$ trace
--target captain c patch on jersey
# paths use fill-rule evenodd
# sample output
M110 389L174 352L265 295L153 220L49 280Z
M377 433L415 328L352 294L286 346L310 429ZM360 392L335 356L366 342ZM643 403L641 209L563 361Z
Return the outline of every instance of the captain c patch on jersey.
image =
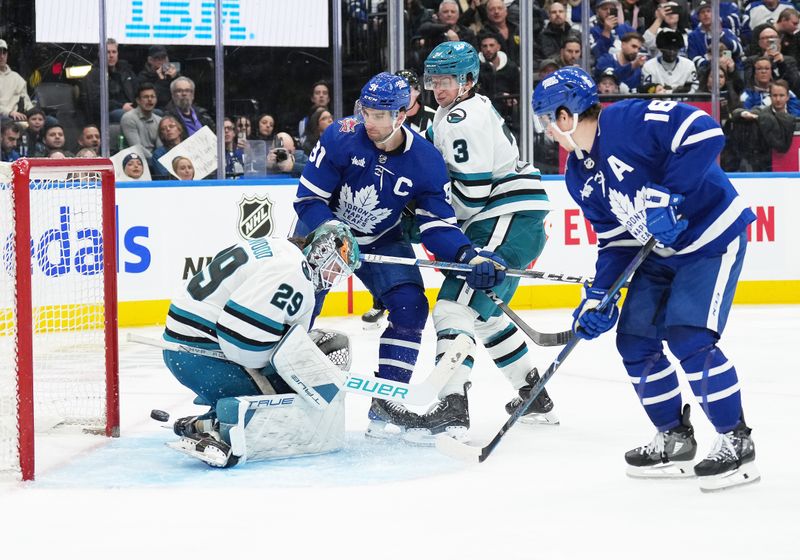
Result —
M244 196L239 203L239 233L245 240L261 238L268 236L273 232L274 226L274 222L272 218L272 210L273 204L267 195L262 197L256 196L250 197Z

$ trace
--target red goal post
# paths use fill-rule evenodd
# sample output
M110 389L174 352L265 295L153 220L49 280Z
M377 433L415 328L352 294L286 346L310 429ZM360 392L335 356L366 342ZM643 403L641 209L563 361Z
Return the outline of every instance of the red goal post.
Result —
M119 436L119 384L118 379L116 219L114 168L110 159L24 159L0 166L0 219L3 265L0 289L0 347L3 355L0 365L0 470L18 471L24 481L35 476L35 432L53 432L57 426L76 426L85 432L102 433L110 437Z

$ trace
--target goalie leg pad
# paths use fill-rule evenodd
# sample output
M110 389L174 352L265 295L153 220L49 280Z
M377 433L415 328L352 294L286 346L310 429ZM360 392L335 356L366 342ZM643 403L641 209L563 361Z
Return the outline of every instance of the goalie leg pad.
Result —
M271 362L275 370L297 394L312 406L323 411L339 393L347 378L346 374L331 362L312 340L302 326L295 324L283 338L274 351Z
M295 393L264 396L249 396L221 399L216 406L222 439L230 445L232 455L237 456L240 462L273 459L302 455L325 453L340 449L344 443L344 393L339 391L326 408L320 410Z

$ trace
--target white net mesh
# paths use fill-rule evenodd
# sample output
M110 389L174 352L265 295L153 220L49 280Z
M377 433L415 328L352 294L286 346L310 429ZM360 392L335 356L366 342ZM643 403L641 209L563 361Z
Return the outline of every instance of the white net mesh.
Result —
M31 173L30 189L33 337L34 426L37 433L66 425L78 425L93 430L104 430L106 421L105 334L101 179L98 172L37 173L35 167ZM13 241L14 214L13 193L6 173L0 172L0 225L4 266L0 288L0 439L0 470L18 470L20 459L17 448L19 421L16 415L18 355L15 344L16 316L14 297L16 268Z

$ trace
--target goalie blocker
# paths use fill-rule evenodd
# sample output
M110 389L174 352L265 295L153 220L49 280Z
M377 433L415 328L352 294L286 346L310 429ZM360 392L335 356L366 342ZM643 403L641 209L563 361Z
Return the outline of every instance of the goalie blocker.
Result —
M464 358L468 344L466 337L457 340L424 383L412 385L368 376L349 375L341 369L350 365L349 339L342 332L314 330L309 333L296 325L284 336L272 357L271 365L262 372L272 369L294 391L250 396L227 397L217 400L215 429L207 432L184 435L179 441L167 443L169 447L217 467L230 467L244 462L325 453L340 449L344 442L344 391L356 392L362 395L424 405L430 403ZM262 373L250 370L250 375L263 377ZM279 385L273 381L269 386Z

